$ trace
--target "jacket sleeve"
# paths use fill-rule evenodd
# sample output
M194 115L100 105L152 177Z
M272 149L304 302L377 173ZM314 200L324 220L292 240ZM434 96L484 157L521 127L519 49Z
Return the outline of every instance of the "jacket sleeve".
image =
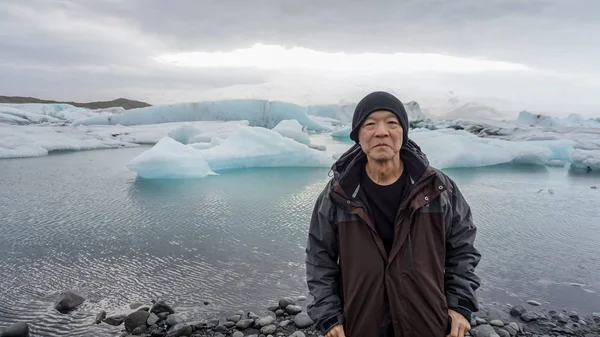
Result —
M480 278L476 275L475 270L481 259L481 255L474 245L477 229L473 221L471 210L469 205L460 191L454 182L450 180L451 189L450 202L446 222L449 226L446 231L445 289L448 308L458 312L470 321L471 317L471 313L479 310L478 302L475 291L480 287Z
M343 317L338 287L339 283L339 272L337 236L333 227L332 221L328 216L331 205L329 198L325 196L324 190L316 201L311 219L306 249L306 263L307 283L309 291L314 300L307 308L307 313L315 323L316 327L323 335L336 324L342 324Z

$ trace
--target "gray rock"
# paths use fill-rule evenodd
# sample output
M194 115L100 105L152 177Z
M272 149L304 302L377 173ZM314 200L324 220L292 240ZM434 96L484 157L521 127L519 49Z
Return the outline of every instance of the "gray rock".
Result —
M278 304L281 309L286 309L288 305L294 305L295 303L295 301L293 299L289 298L283 298L281 299L280 299Z
M168 316L166 320L166 324L169 326L174 326L178 324L183 323L183 319L176 315L176 314L172 314Z
M54 307L57 311L64 312L69 311L74 309L85 301L85 299L80 293L73 290L69 290L62 293L57 300Z
M258 321L258 326L263 327L274 323L272 322L275 322L275 318L271 316L267 316L260 318Z
M300 306L294 305L288 305L285 309L288 314L293 315L300 314L298 313L302 312L302 308Z
M232 336L233 337L244 337L244 334L242 333L243 332L237 331L233 333Z
M28 337L30 332L28 324L24 322L19 322L11 325L6 328L2 331L0 329L1 333L1 337Z
M287 327L290 323L290 320L284 320L280 322L279 326L283 328Z
M170 314L174 314L174 310L168 305L163 301L162 300L155 302L150 311L157 314L164 312L168 312Z
M242 330L249 328L250 326L254 324L255 320L253 319L242 319L236 323L236 328Z
M499 329L498 328L497 333L500 337L511 337L510 333L507 331L503 329Z
M178 323L170 328L167 333L166 337L178 337L191 336L193 331L191 330L193 330L191 326L183 323Z
M302 302L307 300L306 296L300 296L295 299L299 302Z
M213 319L211 320L207 323L207 327L209 328L213 328L219 325L219 320L217 319Z
M236 314L237 315L233 315L228 318L227 319L227 320L235 323L239 321L241 318L241 316Z
M170 314L169 312L160 312L162 313L158 313L157 316L158 316L160 320L166 319Z
M103 309L100 313L98 313L94 321L94 324L99 324L106 318L107 314Z
M150 307L145 306L144 307L140 307L140 308L136 310L138 311L148 311L149 313Z
M520 330L518 325L515 322L511 322L511 323L504 327L503 329L507 331L510 335L511 337L515 337L519 331Z
M314 323L313 321L307 313L303 312L301 312L294 317L293 321L296 326L297 327L301 329L309 327L313 325Z
M579 316L577 312L571 312L569 315L569 316L572 320L576 322L580 320Z
M220 325L214 328L215 333L216 332L223 332L227 331L227 328L225 326L221 325Z
M143 303L135 302L130 304L130 309L137 309L143 306Z
M243 318L244 316L245 318L245 312L243 310L239 310L235 313L238 315L241 315L239 316Z
M489 322L485 319L484 318L476 317L475 320L478 326L479 325L484 325L488 323Z
M274 312L279 309L279 305L275 305L277 306L269 306L267 309L270 311Z
M227 322L226 322L222 325L229 329L234 327L235 326L235 322L229 321Z
M219 333L214 336L215 337L225 337L223 334Z
M144 325L146 325L149 316L148 312L141 311L137 311L128 315L125 320L125 329L128 331L132 331L139 326Z
M304 333L301 331L297 331L295 332L291 335L288 337L306 337Z
M504 327L505 324L504 324L502 320L499 320L495 319L497 320L492 320L490 323L490 325L498 327Z
M248 318L255 319L255 320L260 318L260 317L252 312L248 312L247 317Z
M500 337L496 332L492 326L487 324L483 324L485 325L480 325L476 327L471 330L471 334L476 337Z
M158 316L154 313L150 313L148 318L147 321L147 325L151 326L155 324L160 320Z
M565 314L560 313L556 315L554 319L559 323L561 324L565 324L569 321Z
M115 315L107 317L103 320L103 322L110 325L117 326L121 325L125 320L127 316L128 315L120 314L119 315Z
M527 312L521 315L521 319L526 322L529 322L537 320L537 314L536 314L532 312Z
M276 310L275 314L278 316L282 316L284 314L284 310L280 309Z
M140 326L139 326L133 330L132 335L140 335L146 332L146 325L142 325Z
M533 306L540 306L542 305L538 302L533 300L528 300L527 303Z
M266 326L265 326L260 329L261 333L266 334L270 334L275 333L275 332L277 328L275 325L271 324Z
M513 306L510 310L510 315L515 317L519 317L526 312L526 310L523 306L519 305L515 306Z

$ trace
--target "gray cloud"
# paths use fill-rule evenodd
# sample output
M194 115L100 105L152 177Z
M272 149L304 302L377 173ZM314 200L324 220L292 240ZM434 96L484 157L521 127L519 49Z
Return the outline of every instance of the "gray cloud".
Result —
M366 52L427 52L514 62L555 72L560 79L547 79L546 75L527 80L511 74L488 77L484 74L474 76L432 77L414 82L426 87L430 85L468 92L482 90L481 95L493 96L497 87L507 96L528 100L512 88L522 80L523 85L540 85L539 89L526 86L522 92L531 92L533 101L562 91L572 99L580 99L582 94L598 88L597 83L584 85L590 78L570 78L569 73L600 76L600 46L596 41L600 32L600 2L593 0L454 0L419 0L366 2L360 0L328 1L258 0L204 1L194 0L89 0L79 1L57 0L4 0L0 13L0 94L39 95L48 98L95 99L135 94L161 101L186 97L192 99L196 91L229 86L264 83L273 77L273 73L249 69L194 69L170 67L156 63L152 57L163 53L193 51L226 51L250 46L257 42L305 47L323 51Z

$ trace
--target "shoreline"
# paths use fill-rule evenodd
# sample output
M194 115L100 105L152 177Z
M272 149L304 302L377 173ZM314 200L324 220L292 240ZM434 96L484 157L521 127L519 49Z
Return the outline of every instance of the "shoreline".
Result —
M303 296L295 298L285 297L256 314L251 311L239 310L214 318L183 319L184 312L177 313L169 304L162 300L153 300L149 303L132 303L126 313L108 313L103 310L90 320L90 325L99 324L115 326L121 329L116 335L106 335L122 337L136 336L155 337L178 337L182 336L203 337L291 337L322 336L315 328L314 323L305 311L310 300ZM480 303L480 310L472 315L470 336L478 337L553 336L600 337L600 312L582 315L564 310L556 310L542 307L540 303L528 300L524 305L502 305L495 302L490 304ZM33 336L27 323L22 321L0 329L0 336L22 337ZM75 295L67 295L68 301L78 300L67 304L68 309L59 311L66 316L86 300ZM66 297L61 296L57 303Z

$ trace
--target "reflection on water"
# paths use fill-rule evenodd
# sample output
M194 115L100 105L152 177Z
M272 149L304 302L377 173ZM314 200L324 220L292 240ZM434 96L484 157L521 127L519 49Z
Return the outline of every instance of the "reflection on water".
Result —
M91 324L97 312L104 309L110 314L127 308L130 302L163 298L187 317L196 319L242 309L259 312L282 296L306 295L304 268L304 248L308 224L314 201L328 179L328 169L270 168L232 171L198 180L143 180L125 168L125 164L145 148L57 154L45 157L1 162L0 223L0 326L22 320L30 322L39 336L108 335L119 331L118 327ZM569 174L567 169L526 166L499 166L490 168L445 170L459 185L472 207L479 228L478 245L484 257L479 272L483 279L482 299L513 303L528 299L547 301L555 308L572 307L581 312L600 310L593 303L600 303L600 277L597 243L600 239L600 191L589 187L600 184L597 176ZM86 294L87 300L80 309L68 315L57 314L51 307L59 292L75 287Z

